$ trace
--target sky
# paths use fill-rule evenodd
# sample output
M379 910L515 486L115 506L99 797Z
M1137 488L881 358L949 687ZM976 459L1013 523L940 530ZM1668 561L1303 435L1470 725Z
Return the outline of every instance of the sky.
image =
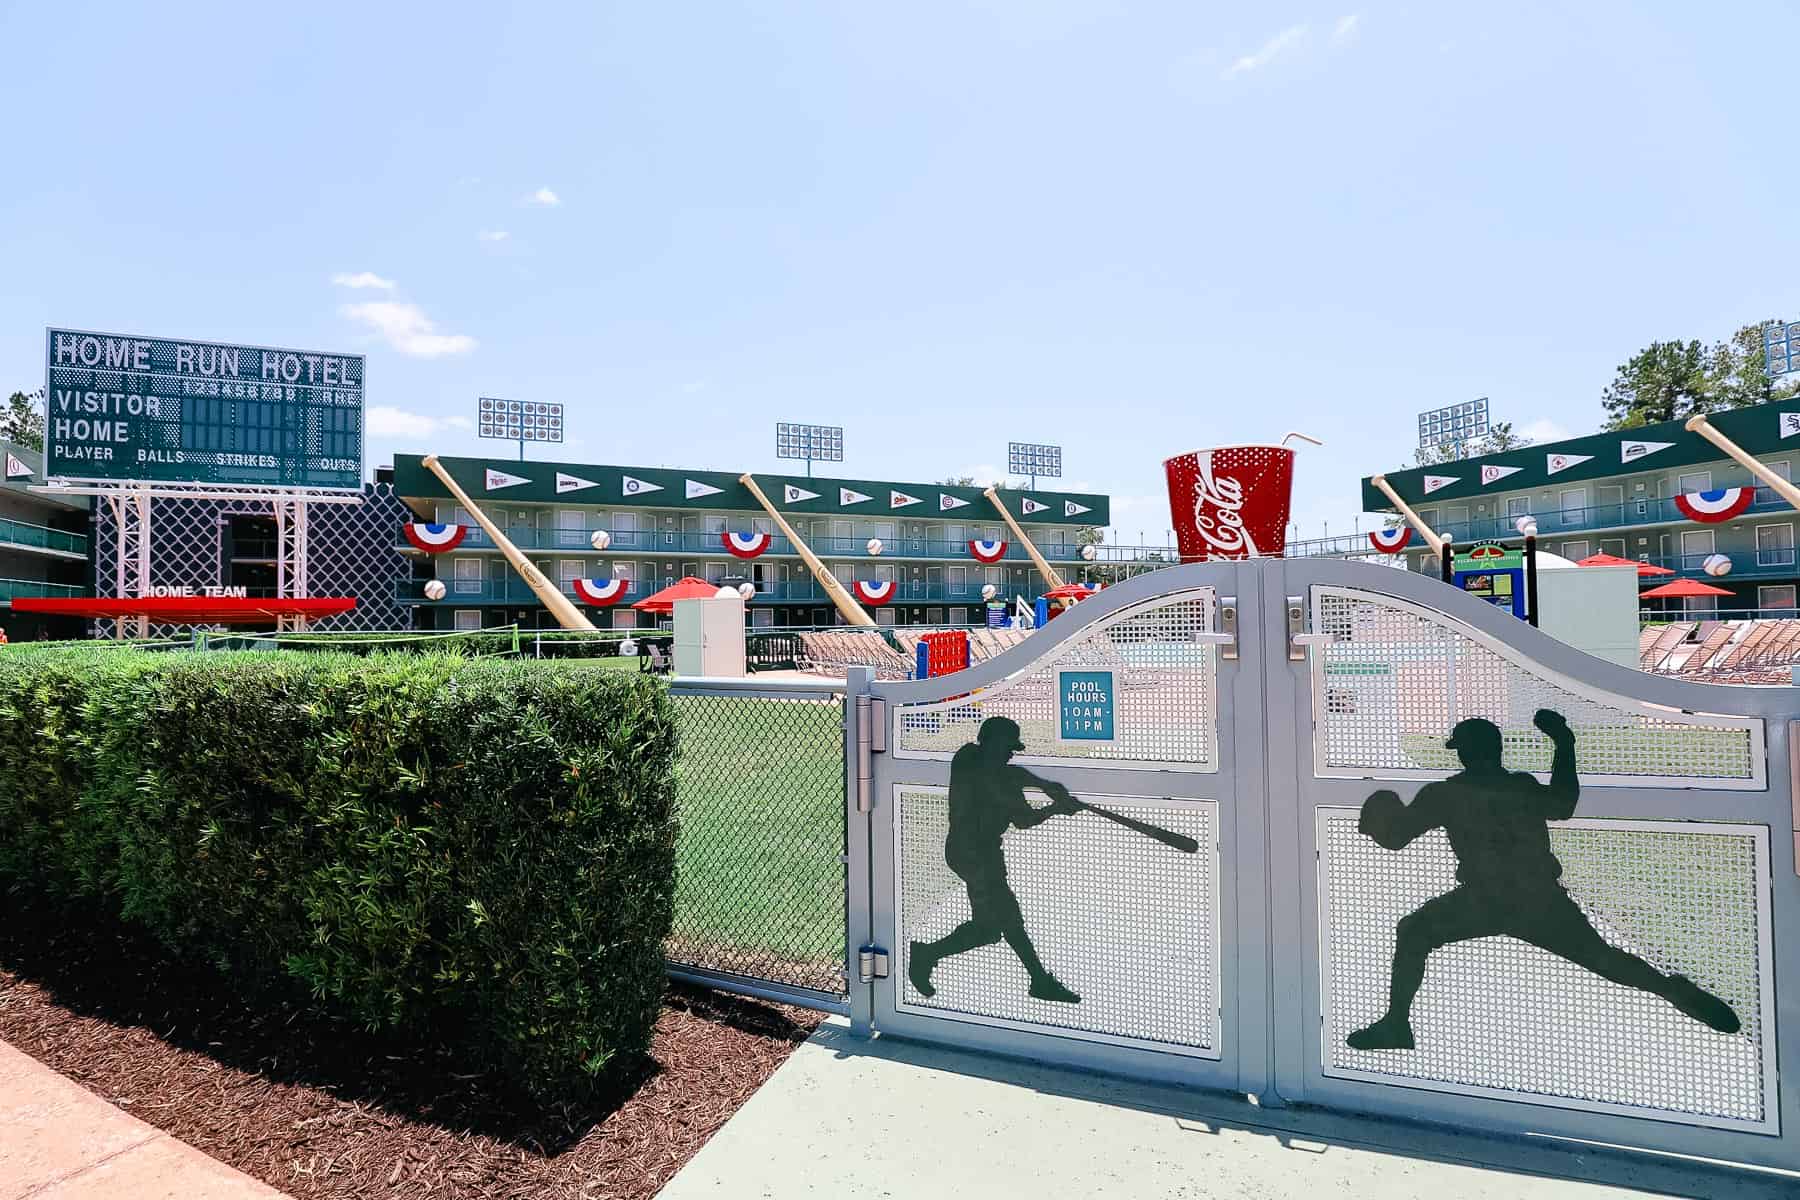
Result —
M774 472L777 419L845 425L847 476L925 481L1002 475L1009 439L1062 444L1067 488L1113 495L1113 541L1163 543L1169 522L1161 459L1191 449L1309 434L1326 443L1300 452L1292 515L1303 537L1362 529L1358 478L1411 459L1418 411L1487 395L1498 418L1542 439L1592 432L1614 368L1652 339L1719 339L1745 323L1800 314L1800 115L1792 98L1800 13L1791 3L1514 5L1003 2L442 5L43 5L0 0L7 186L0 199L0 392L41 386L46 325L366 354L369 466L400 452L517 453L476 437L470 419L478 395L566 403L569 443L530 449L535 459Z

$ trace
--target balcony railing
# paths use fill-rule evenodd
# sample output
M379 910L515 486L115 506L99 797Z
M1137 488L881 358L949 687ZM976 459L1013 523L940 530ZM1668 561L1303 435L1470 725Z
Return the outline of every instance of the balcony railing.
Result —
M511 578L504 580L443 580L447 594L439 601L426 599L423 580L398 581L395 595L402 603L450 606L493 605L529 607L538 605L539 599L521 580ZM982 604L981 583L953 586L940 583L898 583L892 602L973 605ZM749 602L753 605L775 603L804 603L831 604L830 597L812 581L792 581L763 584ZM620 604L627 606L677 581L671 578L636 583ZM574 596L572 585L559 586L564 595ZM1009 600L1011 592L1002 587L997 595Z
M10 547L24 547L86 557L89 543L88 536L0 517L0 543Z
M699 557L728 555L718 533L706 533L638 530L613 532L606 554L636 553L659 556L693 555ZM531 525L503 529L507 539L523 551L569 551L593 553L591 529L542 529ZM883 557L962 560L971 561L967 541L903 538L883 538ZM818 536L806 538L807 546L821 558L868 557L867 538ZM1039 544L1040 551L1051 561L1079 561L1079 549L1067 544ZM478 526L470 526L461 547L492 549L494 544ZM788 539L776 534L767 553L788 556L797 554ZM1003 561L1029 563L1028 553L1015 542L1009 545ZM409 548L403 539L396 540L400 548Z
M0 601L10 601L17 598L74 597L87 594L83 586L35 580L25 580L0 578Z

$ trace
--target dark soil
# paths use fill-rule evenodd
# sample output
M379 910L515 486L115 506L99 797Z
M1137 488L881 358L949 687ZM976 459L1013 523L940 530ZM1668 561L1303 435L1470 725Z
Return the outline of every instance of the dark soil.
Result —
M574 1198L652 1197L818 1024L819 1014L680 987L670 990L648 1059L619 1071L614 1092L602 1103L545 1110L521 1101L482 1075L461 1071L452 1050L439 1046L402 1046L348 1029L299 1007L249 1006L216 972L173 965L163 949L95 910L40 906L0 891L0 1037L139 1118L294 1197Z

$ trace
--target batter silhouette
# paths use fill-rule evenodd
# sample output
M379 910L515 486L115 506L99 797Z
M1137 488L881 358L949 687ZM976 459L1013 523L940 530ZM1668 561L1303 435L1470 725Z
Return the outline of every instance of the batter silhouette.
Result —
M1414 1049L1410 1012L1431 951L1446 945L1485 936L1507 935L1544 949L1611 981L1660 996L1684 1014L1720 1032L1735 1033L1741 1025L1732 1007L1679 974L1664 974L1640 958L1606 942L1559 882L1563 867L1550 850L1547 822L1572 817L1579 793L1573 734L1562 715L1546 709L1536 712L1533 724L1555 743L1551 777L1547 786L1526 773L1509 773L1502 767L1502 733L1492 722L1478 718L1459 721L1445 745L1457 751L1465 769L1447 780L1426 784L1408 806L1391 790L1374 792L1362 806L1358 829L1389 850L1399 850L1431 829L1443 827L1458 861L1457 888L1424 904L1398 922L1387 1012L1374 1023L1347 1035L1346 1043L1355 1050Z
M1042 962L1026 930L1019 903L1008 882L1002 843L1008 828L1030 829L1056 816L1080 811L1078 804L1066 788L1009 763L1013 754L1024 748L1017 723L1001 716L983 721L975 743L959 748L951 763L945 862L967 887L971 917L935 943L910 943L908 977L922 997L935 995L930 975L942 959L1005 940L1030 975L1029 996L1044 1000L1078 1004L1080 997L1055 978ZM1051 805L1035 809L1024 799L1025 788L1037 788L1052 797Z

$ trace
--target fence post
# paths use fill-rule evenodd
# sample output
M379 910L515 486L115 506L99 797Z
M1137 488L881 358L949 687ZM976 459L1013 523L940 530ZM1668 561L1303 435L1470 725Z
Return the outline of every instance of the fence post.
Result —
M844 805L845 827L844 850L846 866L845 977L850 1006L851 1034L864 1038L872 1036L873 985L860 983L859 949L873 941L872 825L876 811L886 811L878 802L868 813L858 811L858 746L860 732L857 699L870 693L874 677L873 668L853 665L846 670L844 696Z

